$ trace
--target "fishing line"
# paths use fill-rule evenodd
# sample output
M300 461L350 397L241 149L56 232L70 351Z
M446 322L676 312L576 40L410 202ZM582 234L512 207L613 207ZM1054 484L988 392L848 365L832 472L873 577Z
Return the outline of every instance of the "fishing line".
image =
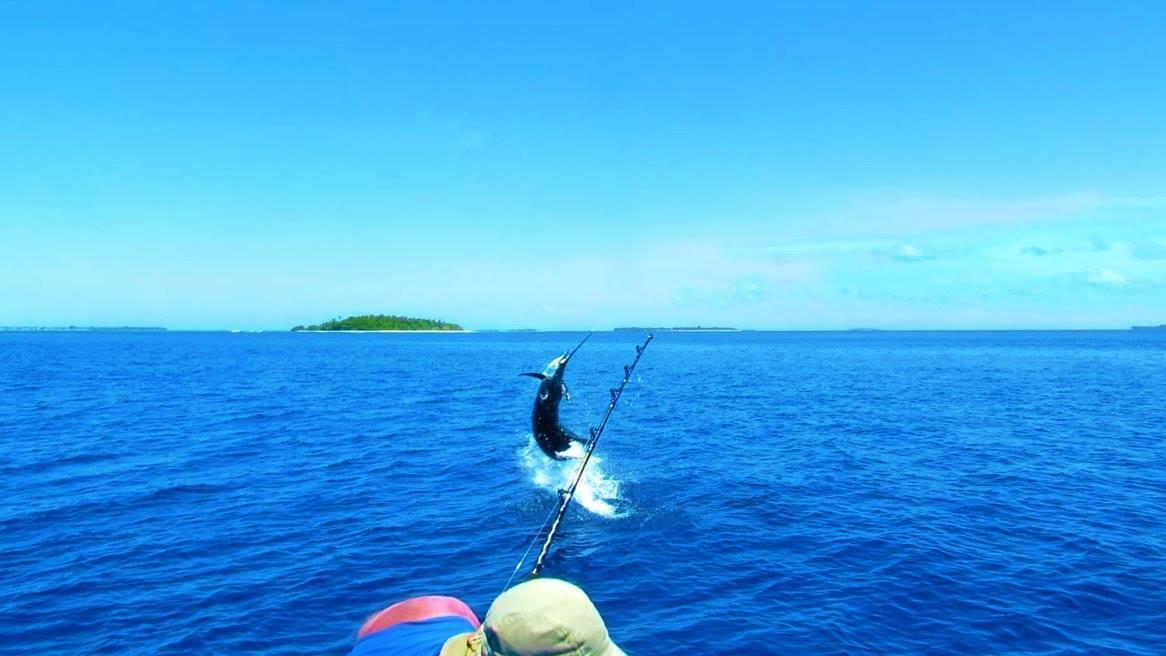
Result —
M548 523L556 511L556 507L553 506L532 538L521 558L516 564L510 576L505 584L499 594L507 590L524 563L527 557Z

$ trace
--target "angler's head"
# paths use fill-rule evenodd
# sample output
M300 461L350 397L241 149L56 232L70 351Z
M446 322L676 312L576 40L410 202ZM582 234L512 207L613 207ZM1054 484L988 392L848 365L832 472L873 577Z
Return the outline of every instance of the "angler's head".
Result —
M593 656L625 656L625 652L613 642L601 615L585 592L573 584L555 578L533 578L504 592L495 599L478 631L448 640L440 656L462 656L487 654L491 656L535 656L555 654L567 654ZM466 640L476 640L476 644Z

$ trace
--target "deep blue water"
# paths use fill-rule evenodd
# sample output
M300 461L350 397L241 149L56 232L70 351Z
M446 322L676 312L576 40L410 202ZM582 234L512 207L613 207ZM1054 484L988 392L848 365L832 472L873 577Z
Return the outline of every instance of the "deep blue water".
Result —
M601 457L590 491L616 497L571 511L546 572L579 582L595 599L617 641L632 654L1166 653L1166 334L1122 332L1012 333L817 333L657 334L596 453ZM182 333L0 334L0 650L7 654L344 653L367 614L413 594L453 594L483 614L554 502L555 471L529 449L529 412L536 384L517 373L537 369L578 340L578 334L366 335ZM640 334L597 334L571 363L565 423L583 432L599 415Z

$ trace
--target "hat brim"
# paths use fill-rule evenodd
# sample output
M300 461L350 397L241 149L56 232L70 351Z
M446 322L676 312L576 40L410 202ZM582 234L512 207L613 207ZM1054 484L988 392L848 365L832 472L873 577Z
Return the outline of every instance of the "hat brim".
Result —
M445 642L438 656L478 656L479 650L473 646L471 639L476 633L471 632L467 632L454 635Z

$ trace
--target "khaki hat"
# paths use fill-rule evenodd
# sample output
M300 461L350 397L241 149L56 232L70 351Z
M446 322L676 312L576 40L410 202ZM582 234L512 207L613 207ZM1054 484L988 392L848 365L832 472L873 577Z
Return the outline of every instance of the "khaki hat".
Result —
M624 652L611 641L604 622L594 605L583 590L565 580L536 578L509 589L495 600L488 612L476 640L457 635L446 644L450 651L441 653L464 655L467 643L480 643L478 654L482 656L626 656ZM458 644L462 652L451 649Z

